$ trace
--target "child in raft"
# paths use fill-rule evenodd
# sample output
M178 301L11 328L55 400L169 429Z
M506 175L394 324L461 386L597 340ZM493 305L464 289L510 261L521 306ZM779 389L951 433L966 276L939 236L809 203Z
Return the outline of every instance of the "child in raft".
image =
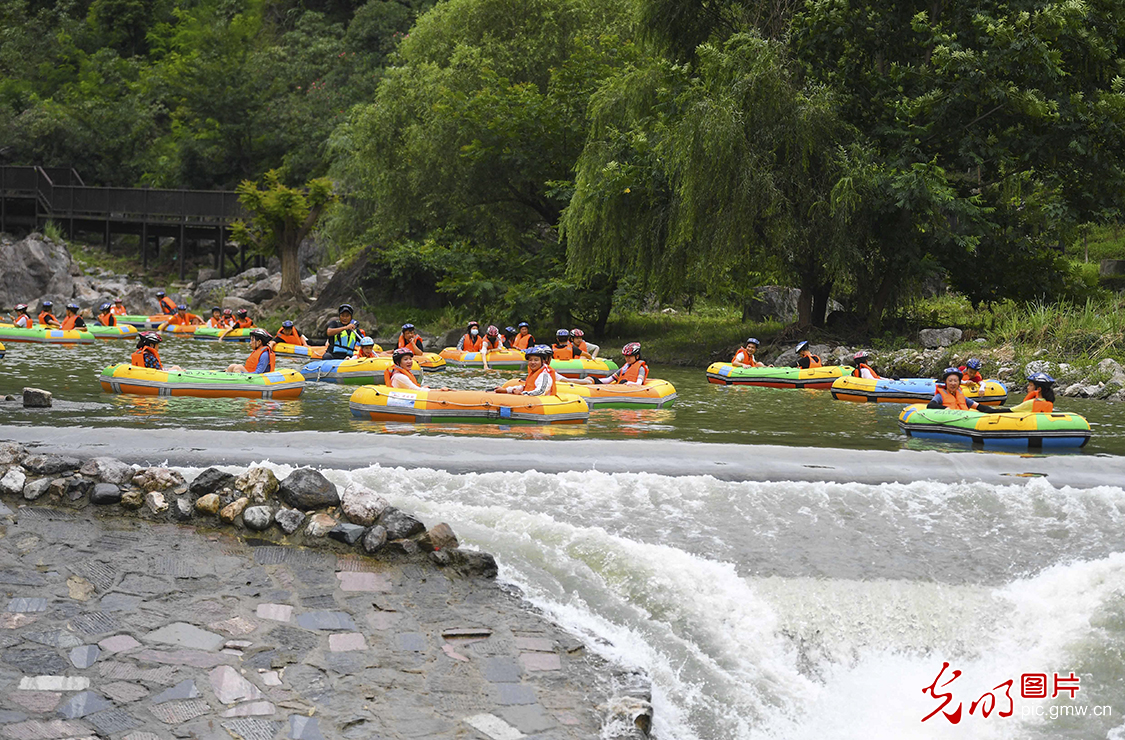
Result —
M1054 387L1056 380L1041 371L1027 376L1027 394L1022 402L1011 408L1011 412L1022 413L1026 412L1037 413L1052 413L1055 399Z
M537 345L527 349L525 353L528 367L528 375L523 384L509 387L496 387L493 392L497 393L518 394L533 396L553 396L557 394L556 390L559 377L554 369L550 367L553 350L545 345Z
M755 357L756 352L760 344L758 339L751 337L746 340L739 348L732 359L731 364L736 367L765 367L764 363L758 362Z
M370 337L365 336L360 339L352 356L351 359L358 359L373 358L379 355L374 348L375 344L374 339Z
M622 350L622 354L625 359L625 364L609 377L597 378L590 377L578 379L568 379L568 382L588 385L597 384L618 384L643 386L648 380L648 370L647 365L641 358L641 345L635 341L625 345Z
M985 413L999 413L1011 411L1004 407L990 407L986 406L966 397L961 389L962 371L956 367L949 367L944 370L936 388L937 392L927 405L927 409L940 409L973 410Z
M797 357L796 364L798 368L805 369L819 368L822 367L822 362L820 357L812 354L809 349L809 341L800 341L796 348Z
M416 376L411 372L415 353L408 347L401 347L396 349L391 353L392 361L392 366L384 371L384 385L397 389L421 391L422 390L431 390L426 386L418 383ZM450 387L443 387L435 390L450 391Z
M250 346L251 352L244 365L232 364L227 367L226 372L231 373L254 373L259 374L274 371L276 364L276 356L270 342L272 338L268 332L260 328L253 328L250 333Z
M183 372L182 368L176 365L165 368L162 364L157 348L162 338L158 333L144 332L139 335L136 349L132 354L130 363L134 366L157 370L165 370L169 372Z

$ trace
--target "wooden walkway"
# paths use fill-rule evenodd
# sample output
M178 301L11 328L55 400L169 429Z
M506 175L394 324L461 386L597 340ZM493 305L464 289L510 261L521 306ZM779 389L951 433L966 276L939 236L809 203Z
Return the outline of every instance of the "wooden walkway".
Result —
M245 248L226 242L231 222L247 217L234 191L211 191L87 186L75 169L30 166L0 166L0 232L12 230L41 230L48 220L54 222L72 239L81 234L101 236L108 252L113 234L132 234L140 237L142 265L147 268L151 245L159 253L159 238L172 237L178 245L179 277L184 280L190 242L193 253L209 251L221 277L244 270L249 262L261 259L246 256Z

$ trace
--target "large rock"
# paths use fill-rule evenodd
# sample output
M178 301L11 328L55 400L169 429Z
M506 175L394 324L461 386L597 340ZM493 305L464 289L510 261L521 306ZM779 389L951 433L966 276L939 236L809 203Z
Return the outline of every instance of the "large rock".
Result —
M366 531L362 539L362 545L365 551L369 553L375 553L386 545L387 539L387 530L383 527L379 525L375 525Z
M930 349L948 347L961 341L962 333L960 329L953 327L949 327L942 329L926 329L920 330L918 336L920 344L924 347Z
M243 496L237 499L226 506L219 512L220 519L228 523L233 522L247 507L250 502L248 497Z
M23 390L23 406L26 408L48 408L52 406L52 394L48 391L31 387L25 387Z
M309 468L301 468L294 471L280 484L278 495L284 502L297 509L308 510L340 505L340 497L336 486L325 478L320 472Z
M220 509L221 500L218 494L214 493L210 493L202 496L195 501L195 508L202 513L212 515L216 515Z
M9 495L18 495L23 492L26 482L26 476L23 470L19 466L14 466L9 468L5 474L0 479L0 494Z
M380 518L378 523L386 529L388 539L393 540L405 539L425 531L425 525L415 517L394 507L388 507Z
M309 518L305 531L306 536L317 538L326 536L338 523L335 518L324 512L319 512Z
M4 442L0 444L0 466L19 464L27 454L27 450L23 445L13 442Z
M163 467L155 467L141 470L133 476L132 483L146 492L157 491L162 491L184 485L185 481L179 473Z
M254 467L235 480L233 486L250 498L251 503L260 504L269 500L279 490L279 482L271 469L263 467Z
M115 458L107 457L99 457L87 461L83 465L81 471L84 475L102 480L106 483L117 485L123 485L131 480L135 472L133 467Z
M222 298L230 293L232 289L231 279L209 279L200 283L193 293L193 304L201 310L206 311L213 305L221 305Z
M262 531L268 528L271 524L273 520L273 513L269 506L255 506L246 508L243 512L243 520L245 525L250 529L256 531Z
M795 367L797 358L795 344L785 350L772 360L771 364L780 367ZM820 344L815 345L810 345L809 350L812 354L822 358L822 362L830 362L830 349L828 345Z
M315 278L315 293L319 295L336 274L338 269L335 265L321 267L316 273Z
M285 534L292 534L298 530L307 517L303 512L293 509L281 509L274 514L274 519Z
M25 485L23 492L24 499L32 501L37 499L46 493L52 482L50 478L39 478L41 479L31 481Z
M108 505L120 503L122 496L122 492L118 486L110 483L100 483L95 485L90 495L91 503L98 505Z
M349 486L342 496L341 507L344 513L351 522L365 526L372 526L390 505L382 496L375 492L362 486Z
M237 296L252 303L257 304L276 297L280 291L281 287L281 274L270 276L254 283L247 288L237 293Z
M189 487L189 493L196 497L212 493L222 488L231 486L235 479L234 475L212 467L201 472L192 482Z
M247 309L249 312L256 308L255 304L235 296L227 296L222 299L221 306L223 309L229 308L233 311L237 311L240 309Z
M81 466L81 461L76 458L52 454L39 454L26 457L23 462L23 466L32 474L38 476L51 475L78 470Z
M788 324L796 321L799 315L798 304L801 293L801 289L783 286L761 286L754 289L754 294L748 307L748 318L757 321L772 319ZM842 304L830 298L826 315L830 315L834 312L843 310Z
M246 270L232 277L233 282L246 286L254 283L269 277L270 271L264 267L254 267Z
M445 523L441 523L423 533L417 540L421 548L428 551L450 549L456 548L460 545L458 539L450 526Z
M196 284L200 285L210 280L214 280L219 278L219 271L214 268L200 268L197 273Z
M73 297L76 266L65 244L50 241L40 234L35 233L17 242L0 241L0 289L0 306L10 307L20 302L26 302L32 298L49 294L67 300Z

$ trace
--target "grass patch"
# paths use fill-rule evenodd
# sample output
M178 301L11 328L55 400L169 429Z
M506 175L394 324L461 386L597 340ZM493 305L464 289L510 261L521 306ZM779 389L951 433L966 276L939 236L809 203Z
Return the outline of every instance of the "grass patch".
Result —
M660 363L703 366L715 361L729 361L735 350L747 337L754 336L766 343L782 331L783 325L777 321L743 323L740 310L723 306L702 306L689 314L680 312L675 314L627 312L613 315L607 326L606 336L589 338L602 346L601 356L612 357L626 342L639 341L642 345L645 357Z

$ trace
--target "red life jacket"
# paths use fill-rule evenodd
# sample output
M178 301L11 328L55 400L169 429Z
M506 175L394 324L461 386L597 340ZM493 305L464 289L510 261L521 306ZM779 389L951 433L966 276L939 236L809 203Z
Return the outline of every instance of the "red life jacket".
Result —
M463 340L463 351L470 352L476 352L481 351L484 341L483 337L479 334L475 339L469 334L465 334Z
M393 378L396 372L407 375L416 385L421 385L411 371L400 367L396 365L392 365L391 367L384 371L384 384L388 387L393 387Z
M874 379L881 379L881 377L868 365L864 363L860 363L853 371L852 375L857 378L862 377L861 370L866 369L870 372Z
M641 370L644 369L646 374L646 382L647 380L647 365L642 359L638 361L626 366L618 371L616 375L615 383L637 382L639 378Z
M269 356L269 364L266 372L271 372L275 370L276 357L273 348L267 344L251 352L245 364L245 368L248 372L253 373L257 372L257 368L260 356L264 352L268 352Z
M495 339L485 338L484 343L484 351L496 351L504 348L503 339L499 335Z
M283 327L277 333L277 338L288 344L299 346L307 346L305 342L295 327L291 329L287 329Z
M31 317L27 314L22 314L16 318L14 324L18 328L28 329L32 328L32 322Z
M1040 391L1037 389L1025 395L1024 402L1032 401L1032 412L1037 413L1048 413L1053 412L1053 403L1042 398Z
M517 349L525 350L534 343L534 337L529 333L526 335L517 334L512 342L512 346Z
M959 368L963 374L963 381L980 383L984 380L983 376L977 371L968 369L966 366L960 366Z
M76 314L74 315L64 317L61 323L61 330L74 330L79 316Z
M574 359L575 354L573 346L569 341L564 346L552 345L553 355L553 359L558 360L569 360Z
M558 376L555 370L548 365L543 365L538 371L530 372L524 384L524 391L532 391L536 386L536 382L539 376L545 372L550 376L551 382L545 395L556 395Z
M162 370L162 364L157 350L150 346L145 346L134 351L131 356L131 365L139 367L145 368L144 353L148 353L155 357L157 361L158 368Z
M158 304L162 313L168 315L172 315L176 314L177 310L176 304L171 299L165 296L158 299Z
M944 385L938 384L936 388L938 393L942 397L943 406L948 409L967 410L969 407L965 395L958 389L955 394L948 391Z
M177 325L188 326L192 325L192 316L188 314L181 315L177 313L171 317L167 323L170 325Z
M99 314L98 319L101 324L109 327L116 326L116 317L110 312Z

